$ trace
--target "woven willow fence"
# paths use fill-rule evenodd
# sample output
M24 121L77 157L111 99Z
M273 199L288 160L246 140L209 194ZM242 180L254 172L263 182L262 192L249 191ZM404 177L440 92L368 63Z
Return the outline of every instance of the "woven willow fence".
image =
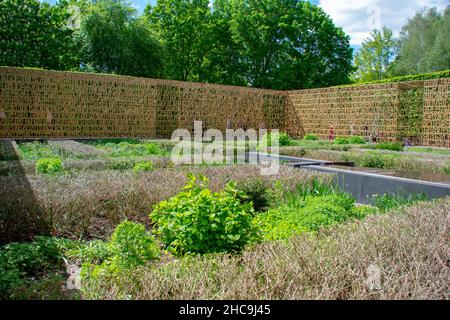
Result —
M400 141L407 139L415 143L429 146L450 147L449 137L450 133L450 79L431 80L384 84L337 87L320 89L293 91L289 92L292 107L299 120L303 131L311 134L315 134L322 138L327 138L331 132L336 136L360 135L375 141L385 140ZM287 129L292 128L288 123Z
M178 128L193 129L194 121L203 121L206 127L224 130L228 127L233 128L277 128L284 129L285 109L287 96L275 91L236 87L130 77L9 68L0 68L0 138L31 138L35 137L70 138L135 137L171 137L172 131Z
M176 128L192 130L194 121L204 121L204 129L215 128L223 131L227 128L274 128L284 130L298 138L309 132L325 139L331 131L337 136L360 135L376 140L400 140L406 138L425 145L449 147L449 130L450 124L449 93L450 79L444 79L395 84L385 84L317 89L285 92L238 87L127 77L0 67L0 138L111 138L116 137L169 138Z

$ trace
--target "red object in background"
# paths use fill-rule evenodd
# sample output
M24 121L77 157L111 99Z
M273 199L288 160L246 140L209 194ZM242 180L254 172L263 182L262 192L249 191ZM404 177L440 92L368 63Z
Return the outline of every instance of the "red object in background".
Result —
M334 131L334 127L332 126L331 125L328 136L328 140L334 140L335 138Z

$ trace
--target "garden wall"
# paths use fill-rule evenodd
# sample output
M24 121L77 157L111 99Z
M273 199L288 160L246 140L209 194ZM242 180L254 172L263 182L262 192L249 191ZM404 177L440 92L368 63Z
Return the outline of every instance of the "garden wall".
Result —
M194 120L203 120L205 127L223 129L229 128L284 128L287 95L276 91L217 85L107 75L50 71L0 67L0 138L91 138L114 137L170 137L173 131L178 128L193 129Z
M396 140L401 141L408 139L414 143L430 146L450 147L449 137L450 133L450 78L381 84L372 84L357 86L347 86L308 90L290 91L289 95L293 110L289 113L295 113L302 125L304 132L314 134L322 138L327 138L331 131L336 136L360 135L373 140ZM287 124L288 132L295 128Z
M449 103L450 79L446 79L339 87L284 92L249 88L107 75L50 71L0 67L0 138L95 138L118 137L169 138L176 127L192 130L194 121L203 120L205 128L217 128L223 131L227 128L277 128L286 131L293 136L300 137L306 133L315 134L323 138L327 137L332 127L335 136L361 135L376 140L402 140L406 138L425 145L449 147L450 110Z

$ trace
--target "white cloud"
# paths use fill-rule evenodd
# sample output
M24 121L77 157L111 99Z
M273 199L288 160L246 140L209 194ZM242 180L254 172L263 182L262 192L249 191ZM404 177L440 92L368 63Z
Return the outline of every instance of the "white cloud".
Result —
M425 8L436 7L441 10L449 4L449 0L320 0L319 5L334 20L335 24L343 28L346 33L351 37L351 45L358 46L369 36L371 31L376 27L386 26L393 30L394 34L398 35L402 27L407 21L407 19L415 15L415 13Z

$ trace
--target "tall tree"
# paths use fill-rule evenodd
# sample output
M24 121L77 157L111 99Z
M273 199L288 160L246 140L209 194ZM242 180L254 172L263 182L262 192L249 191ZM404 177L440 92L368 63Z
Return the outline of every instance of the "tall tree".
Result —
M371 34L369 38L364 41L360 50L355 56L355 64L356 70L354 76L355 80L361 82L379 80L391 76L391 67L396 51L396 42L390 29L384 27L380 30L374 30Z
M436 71L450 69L450 43L449 39L450 29L450 7L449 5L443 13L434 8L416 14L413 18L409 19L407 23L402 29L399 41L399 52L393 66L394 73L397 75L403 75Z
M77 35L77 41L80 45L81 69L98 72L115 73L123 75L151 77L160 77L162 73L162 51L161 46L153 34L147 21L142 18L138 18L136 10L123 0L101 0L85 5L82 11L81 27Z
M335 26L330 18L324 13L322 9L305 1L295 0L229 0L229 5L224 5L223 1L215 1L214 9L227 19L233 45L226 45L222 56L237 53L237 58L233 59L233 63L221 66L229 73L239 72L247 84L256 87L280 89L294 89L326 86L345 83L349 81L348 76L352 69L352 50L349 44L349 37L339 28Z
M72 39L73 30L67 26L67 21L70 15L65 2L59 2L53 6L47 3L43 3L37 0L2 0L0 3L0 65L37 67L61 70L76 68L77 64L75 48Z
M209 42L209 36L211 12L209 6L209 0L158 0L156 6L148 5L145 11L146 16L157 31L165 50L165 76L172 79L181 80L191 80L195 81L200 80L200 71L206 55L210 47Z

